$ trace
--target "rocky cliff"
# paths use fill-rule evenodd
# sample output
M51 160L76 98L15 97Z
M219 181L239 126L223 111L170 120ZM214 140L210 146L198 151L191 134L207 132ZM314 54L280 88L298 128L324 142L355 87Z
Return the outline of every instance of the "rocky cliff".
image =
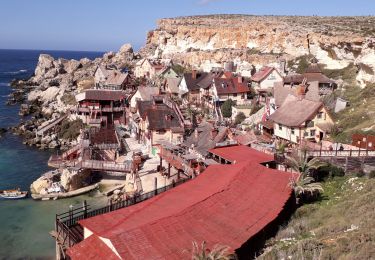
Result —
M234 61L237 66L237 71L246 74L252 69L252 65L259 67L266 64L278 65L280 58L291 60L301 56L311 54L317 58L321 64L325 64L327 69L343 69L353 62L358 68L357 81L364 86L368 82L375 82L375 17L307 17L285 16L258 16L236 15L214 15L210 16L199 16L163 19L159 20L157 28L147 34L147 43L140 53L144 56L166 58L171 58L189 66L209 71L214 66L222 66L224 61Z
M98 65L115 65L120 69L126 67L134 61L134 54L131 45L125 43L117 53L113 52L104 53L103 57L92 60L85 58L78 60L68 60L61 58L56 59L49 55L45 54L40 55L38 61L33 77L26 81L20 80L16 80L12 82L12 86L16 89L15 93L21 93L21 98L16 101L22 102L25 93L30 108L26 112L35 115L28 120L22 122L18 127L14 128L14 132L24 136L26 140L25 143L43 148L54 148L57 146L69 146L71 140L60 140L56 134L47 135L43 138L35 137L35 130L39 127L47 124L54 119L69 112L70 108L75 105L75 100L74 96L83 89L93 87L94 83L94 74ZM72 114L66 121L74 121L75 117Z

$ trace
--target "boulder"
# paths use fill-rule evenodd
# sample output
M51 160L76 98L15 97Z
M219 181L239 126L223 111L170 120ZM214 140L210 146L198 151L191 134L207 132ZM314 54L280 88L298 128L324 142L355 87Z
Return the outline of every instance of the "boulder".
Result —
M82 66L83 65L79 62L81 61L74 60L72 59L68 61L65 65L65 69L67 72L68 73L72 73L74 72Z
M41 101L45 102L49 102L53 101L59 92L59 88L57 87L50 87L48 88L40 94L40 97Z
M49 182L46 178L42 177L32 183L31 188L35 193L40 194L42 190L47 189L49 186Z
M120 55L134 54L133 53L133 49L131 45L132 44L127 43L127 44L122 45L118 53Z
M46 72L53 68L54 68L54 58L51 56L47 54L41 54L39 57L37 66L35 70L35 78L38 79L42 78Z

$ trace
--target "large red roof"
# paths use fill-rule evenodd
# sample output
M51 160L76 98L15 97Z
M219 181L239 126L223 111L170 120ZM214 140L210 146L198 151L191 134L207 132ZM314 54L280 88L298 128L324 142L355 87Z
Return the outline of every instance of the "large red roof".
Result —
M232 146L228 147L216 148L209 150L212 154L217 155L231 162L242 162L251 161L258 164L266 162L272 161L275 159L272 155L261 152L243 145L239 146Z
M100 259L113 260L117 260L120 258L97 236L93 235L84 240L85 243L80 243L73 247L69 249L68 250L68 254L74 259Z
M146 201L133 206L81 221L81 225L93 232L94 236L99 236L110 240L118 254L125 259L174 259L191 258L191 249L193 240L199 242L206 241L209 248L217 244L227 245L233 250L239 248L250 238L262 230L280 214L291 195L289 184L290 174L268 168L258 163L264 159L269 160L268 155L260 156L256 150L243 146L236 147L244 152L245 148L254 156L247 159L236 157L237 164L225 165L211 165L201 174L197 178ZM82 259L78 253L81 248L85 248L84 244L92 242L87 239L72 248L69 254L73 259ZM227 153L223 150L233 151L234 147L219 148L220 152ZM91 259L100 259L100 257L91 257Z

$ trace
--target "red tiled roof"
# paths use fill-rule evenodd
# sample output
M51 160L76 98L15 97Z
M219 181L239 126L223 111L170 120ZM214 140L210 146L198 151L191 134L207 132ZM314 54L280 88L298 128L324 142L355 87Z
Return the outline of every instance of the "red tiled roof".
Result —
M244 158L234 158L238 163L230 165L212 165L196 178L186 183L139 204L102 215L80 221L80 224L91 231L96 235L109 239L120 256L125 259L178 259L191 258L192 241L202 242L206 241L209 248L216 244L228 245L232 251L240 247L250 238L262 231L267 225L278 217L292 193L289 184L290 174L262 166L257 162L270 159L267 155L262 156L250 148L239 146L215 149L225 154L237 149L256 156ZM70 251L82 250L87 247L81 244L91 243L87 239L73 247ZM93 257L90 259L100 259L100 257Z
M224 78L214 78L214 84L216 88L218 95L228 94L245 93L250 92L250 88L248 87L247 82L239 82L239 78L228 78L230 79Z
M93 89L89 89L85 91L76 95L76 100L79 102L85 100L92 100L111 101L118 101L123 100L126 98L126 94L124 91L120 90L113 90Z
M255 82L259 82L265 79L274 69L275 68L271 67L266 66L264 67L263 67L251 77L251 80Z
M114 260L118 260L119 258L98 236L94 235L91 236L84 240L84 243L80 243L75 246L68 249L67 254L73 259L81 260L90 259L99 259Z
M254 149L250 149L246 146L241 145L239 146L233 146L229 147L215 148L208 151L212 153L232 162L236 161L237 163L240 162L245 162L251 160L251 161L259 164L261 163L268 162L274 160L273 156L264 153L256 150Z

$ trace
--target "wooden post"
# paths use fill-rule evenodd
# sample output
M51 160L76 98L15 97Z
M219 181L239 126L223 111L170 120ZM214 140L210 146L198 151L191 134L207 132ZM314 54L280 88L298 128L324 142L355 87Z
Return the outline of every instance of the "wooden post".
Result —
M321 157L322 149L322 142L320 145L319 157Z
M69 208L69 227L72 226L73 222L72 224L73 220L73 205L70 205Z
M176 185L174 178L172 181L172 187L175 187Z
M170 178L171 170L171 165L172 164L168 163L168 176L167 174L168 178Z
M358 149L358 157L360 157L360 146Z
M352 155L352 149L350 149L349 153L349 157L353 156Z
M87 217L87 201L85 200L83 201L84 215L84 219L88 218Z
M348 157L346 157L345 166L345 175L347 173L348 161Z
M154 178L155 183L154 181L155 190L154 191L155 195L157 195L157 177Z

